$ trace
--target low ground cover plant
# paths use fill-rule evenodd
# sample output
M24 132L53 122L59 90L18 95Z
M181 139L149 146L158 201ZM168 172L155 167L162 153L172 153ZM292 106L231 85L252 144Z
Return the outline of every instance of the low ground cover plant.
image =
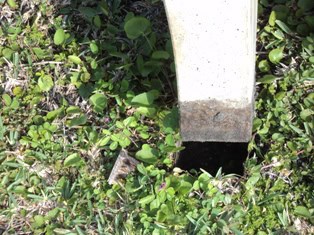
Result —
M155 0L138 1L102 0L58 0L54 1L36 0L0 0L0 227L0 234L227 234L314 234L314 198L313 193L314 159L313 155L314 123L314 2L310 0L259 0L258 35L256 65L256 113L252 138L249 144L250 155L245 162L245 172L244 176L226 175L219 169L214 176L203 170L188 172L174 167L174 154L183 150L175 144L180 141L176 97L175 65L166 18L161 1ZM109 185L107 180L121 148L126 150L140 162L135 171L127 176L120 184Z

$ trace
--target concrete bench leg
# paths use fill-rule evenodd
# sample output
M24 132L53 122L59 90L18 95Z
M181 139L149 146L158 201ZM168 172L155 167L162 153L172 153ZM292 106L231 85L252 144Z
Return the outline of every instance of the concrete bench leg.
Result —
M253 113L255 74L255 51L257 8L257 0L168 0L164 0L174 50L178 88L181 133L183 141L248 142L251 137Z

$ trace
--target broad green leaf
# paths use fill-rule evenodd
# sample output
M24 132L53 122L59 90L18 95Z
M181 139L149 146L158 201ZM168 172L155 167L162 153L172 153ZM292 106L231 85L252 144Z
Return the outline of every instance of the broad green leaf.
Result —
M85 124L86 124L87 120L87 116L84 114L81 115L77 117L75 117L68 121L67 123L70 127L77 126L81 126Z
M286 37L285 36L281 30L279 29L278 29L273 32L272 33L277 39L282 40Z
M284 52L284 47L280 47L282 48L277 48L270 51L269 55L269 59L272 63L277 64L283 59L284 55L283 50Z
M276 12L276 19L283 21L287 21L286 20L289 14L289 8L287 6L278 4L276 5L271 9Z
M170 146L175 146L175 140L173 135L172 134L168 134L165 139L165 143Z
M54 35L54 42L56 45L60 45L64 43L66 39L66 37L65 33L63 29L60 29L56 30L56 31Z
M20 27L11 26L6 29L9 34L12 34L16 35L22 32L22 28ZM18 44L15 42L14 42L11 44L11 48L15 51L17 51L19 48Z
M89 72L85 72L81 74L80 79L82 82L86 83L90 80L91 76Z
M42 59L45 58L46 54L46 52L40 48L38 47L36 47L32 49L35 54L36 55L38 59Z
M144 60L142 55L138 55L136 60L136 64L137 68L141 73L142 74L141 70L142 72L144 65Z
M18 100L16 99L18 98L13 98L12 102L10 106L10 108L15 109L19 108L20 104Z
M309 62L312 64L314 64L314 56L312 56L309 58Z
M154 117L156 115L157 109L153 107L139 107L135 110L139 113L144 115L148 117Z
M86 99L92 94L93 90L93 85L90 83L83 83L85 84L80 84L78 92L80 96L84 98L85 99Z
M136 118L132 116L129 117L125 119L124 118L123 124L127 127L136 127L138 125L137 122Z
M93 95L89 98L91 104L92 104L95 111L96 112L100 113L101 112L107 107L107 99L105 95L100 93L97 93Z
M118 28L115 26L111 24L107 24L107 29L108 33L113 34L111 35L115 35L119 33L120 32L119 28ZM110 45L109 47L111 47Z
M15 1L16 0L7 0L7 3L11 9L16 9L18 6Z
M252 127L253 131L253 132L257 130L261 127L262 123L262 120L258 118L254 118L253 125L253 129Z
M261 135L266 135L269 131L269 127L265 126L257 132Z
M3 100L5 105L8 106L10 106L12 102L12 98L7 94L3 94L2 97Z
M58 214L60 213L60 209L59 208L55 208L51 210L50 210L47 215L47 218L50 220L57 218Z
M124 28L128 38L133 39L135 39L150 32L150 28L151 26L150 21L143 17L133 17L125 23Z
M292 151L296 151L297 149L297 148L296 144L290 141L288 141L287 144L288 148Z
M144 165L142 164L137 164L137 166L136 166L138 171L143 175L147 175L147 171Z
M284 31L285 33L290 34L292 33L291 29L283 22L279 20L276 20L275 22L280 28L280 29Z
M82 63L81 59L77 56L73 55L70 55L69 57L68 55L68 59L72 62L78 65Z
M155 59L169 59L170 56L168 52L166 51L154 51L152 55L152 58Z
M38 228L42 227L45 223L45 218L41 215L35 215L34 218L34 227Z
M151 60L146 62L141 66L143 67L138 67L140 72L143 77L147 77L150 74L154 72L155 72L159 71L163 64L161 61L153 60Z
M267 60L261 60L258 65L258 69L259 68L261 72L268 72L270 70L270 66Z
M211 213L211 217L212 219L216 219L221 213L223 211L219 208L213 208L213 209Z
M298 34L303 35L301 36L305 36L309 35L309 34L311 30L310 27L306 24L302 23L298 25L296 30Z
M272 136L272 138L274 141L283 142L285 139L284 135L283 135L280 133L274 133Z
M108 144L111 138L109 137L111 136L108 136L103 138L98 142L98 144L101 148L102 147Z
M2 53L5 58L9 60L11 60L12 56L14 52L13 50L9 48L4 48L6 49L3 49Z
M309 11L313 9L314 7L314 1L312 0L299 0L297 4L299 8L300 8L305 11Z
M147 132L141 131L139 134L140 137L145 140L149 138L150 136ZM145 113L144 115L146 115ZM147 116L149 116L148 114Z
M161 124L161 125L166 133L171 133L178 130L179 126L179 111L177 107L173 107L171 111L165 111L160 114Z
M151 91L142 93L134 97L131 102L132 105L145 106L149 106L153 104L154 100L158 98L159 94L159 92L155 90L153 90Z
M109 145L109 149L113 151L116 150L119 144L119 143L115 141L113 142Z
M158 153L157 149L151 148L148 144L144 144L142 147L142 149L135 154L136 158L146 163L152 164L156 162L158 158Z
M137 58L136 62L137 68L140 73L143 77L147 77L148 75L154 71L158 70L158 67L159 69L161 65L162 67L162 62L154 60L152 60L144 62L143 58L140 54Z
M54 85L53 81L51 77L52 76L46 75L42 76L41 76L38 81L38 85L41 91L45 91L48 92Z
M101 19L100 19L99 15L96 15L93 19L93 24L98 28L100 28L102 23Z
M52 124L48 122L45 122L43 125L43 126L45 129L51 131L49 132L53 132L57 131L58 127L57 125Z
M188 193L192 188L193 185L190 183L186 181L182 181L181 180L180 185L178 189L178 192L182 195L184 195Z
M143 198L142 198L138 201L140 205L141 204L142 206L146 206L145 205L150 203L155 199L155 195L149 195L147 196Z
M111 137L111 139L115 142L119 143L119 145L123 148L125 148L131 144L131 142L129 138L126 134L122 133L116 133L118 134L113 134Z
M94 59L93 59L90 64L90 65L93 70L97 68L98 66L98 62Z
M18 97L22 96L23 92L24 91L22 87L18 86L17 86L13 88L13 95Z
M159 208L161 203L160 202L159 198L157 196L157 198L153 200L150 204L150 210L152 211Z
M299 128L291 124L289 124L289 127L298 134L301 135L303 135L304 134L302 130Z
M46 119L52 120L59 116L64 110L64 107L61 107L61 108L48 112L46 116L48 118Z
M311 93L304 99L304 104L307 105L305 106L309 108L314 106L314 94L313 92Z
M108 16L110 11L109 8L108 3L107 5L106 1L101 1L99 4L99 6L103 13L107 16Z
M314 15L307 15L309 16L305 16L305 21L312 30L314 30Z
M167 218L167 214L162 211L163 210L158 210L156 217L156 220L159 222L164 222ZM156 232L155 234L160 234L160 232Z
M267 75L265 75L261 78L256 81L259 83L266 84L270 84L274 82L276 79L277 78L273 75L269 74Z
M312 119L314 115L314 111L310 109L305 109L301 111L300 116L304 121L310 121L311 119L311 117Z
M258 182L261 177L262 176L258 173L253 173L253 175L249 177L246 183L245 184L246 188L250 189L251 188Z
M128 55L124 53L120 52L111 52L110 55L114 57L117 57L123 59L127 59L128 57Z
M279 100L282 100L285 96L286 98L286 92L283 91L281 92L276 93L275 98Z
M275 26L276 16L276 12L274 11L272 11L270 15L268 23L270 24L268 25Z
M222 229L228 226L228 225L225 220L221 219L218 219L217 221L217 225L219 229L224 230Z
M81 109L77 106L70 106L66 109L66 113L69 114L74 114L82 112L81 111Z
M91 42L90 45L91 52L94 54L97 54L99 51L99 49L96 43L95 42Z
M124 124L120 121L116 121L116 127L122 129L124 128Z
M306 207L302 206L298 206L295 208L295 212L294 210L295 214L296 214L300 216L307 217L305 218L309 218L311 217L311 213L310 212Z
M43 124L45 120L44 119L41 115L37 115L33 117L33 120L34 124L39 125Z
M70 155L64 160L64 166L66 167L75 166L79 164L80 162L81 164L82 159L80 155L78 153L74 153Z
M82 6L78 8L78 10L87 20L91 21L93 17L97 15L98 12L97 12L96 8L86 7L82 7Z
M24 194L26 191L26 187L21 185L17 185L19 186L14 187L14 193L19 194ZM9 164L13 167L15 166L12 164L13 165Z

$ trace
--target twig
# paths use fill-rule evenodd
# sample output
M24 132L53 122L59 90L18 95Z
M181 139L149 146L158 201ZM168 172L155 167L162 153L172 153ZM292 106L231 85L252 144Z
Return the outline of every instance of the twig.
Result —
M33 63L33 66L43 65L52 64L58 64L56 65L64 64L64 62L49 61L42 61L44 62L39 62ZM32 66L28 66L28 64L23 64L20 66L28 68Z

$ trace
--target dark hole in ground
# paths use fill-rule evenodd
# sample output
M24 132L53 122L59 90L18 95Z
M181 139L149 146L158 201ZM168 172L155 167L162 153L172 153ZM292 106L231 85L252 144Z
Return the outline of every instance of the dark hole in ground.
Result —
M176 167L186 170L191 170L193 169L198 170L201 168L213 175L215 175L220 167L222 168L222 172L226 174L230 174L232 173L236 174L243 175L244 171L243 165L248 155L248 150L247 152L248 144L246 143L232 143L210 142L182 142L185 149L181 151L177 159L176 163Z

